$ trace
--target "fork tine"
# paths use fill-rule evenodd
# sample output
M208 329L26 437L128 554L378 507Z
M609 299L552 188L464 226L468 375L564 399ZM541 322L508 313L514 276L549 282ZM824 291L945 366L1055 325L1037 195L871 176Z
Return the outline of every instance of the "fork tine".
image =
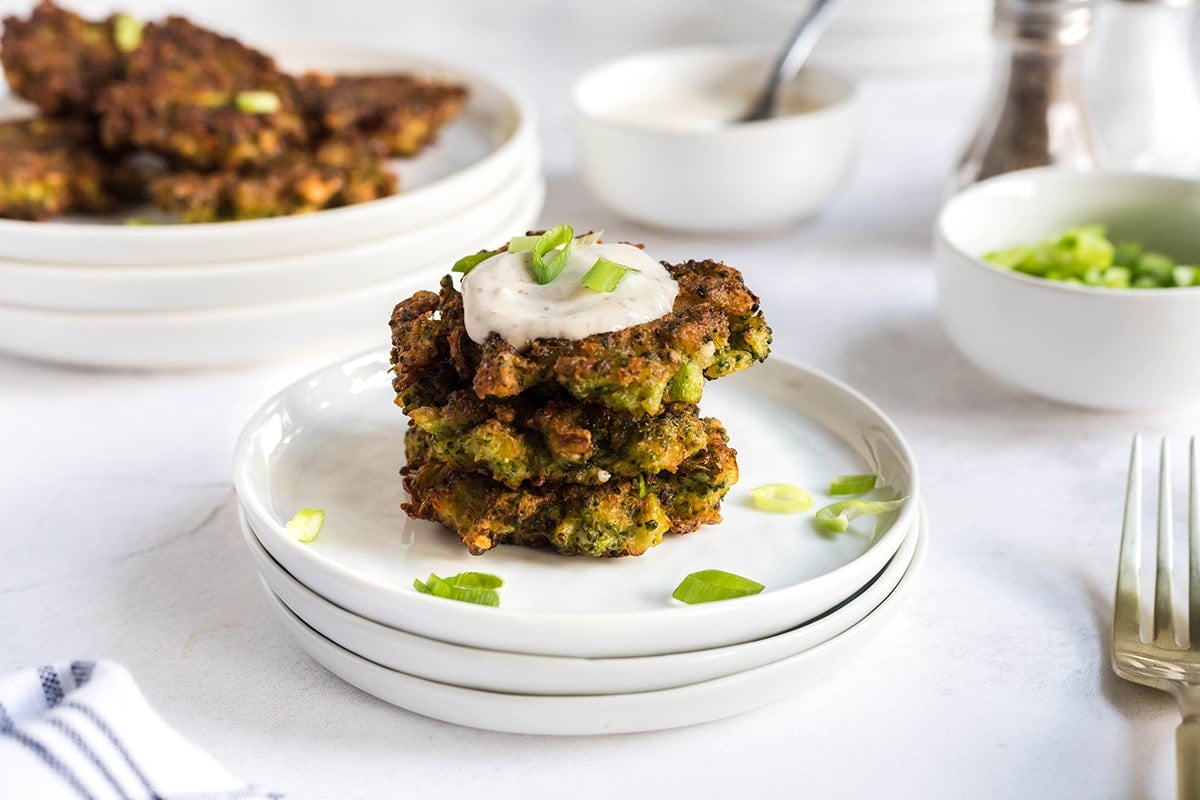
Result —
M1168 440L1164 438L1161 442L1158 499L1157 542L1157 559L1153 621L1153 641L1158 647L1176 647L1171 579L1173 568L1171 477Z
M1189 468L1188 487L1189 506L1188 529L1189 557L1189 649L1200 649L1200 469L1198 469L1197 444L1196 436L1191 438L1189 450Z
M1119 640L1136 641L1140 639L1140 621L1139 598L1140 594L1141 504L1142 442L1140 435L1135 435L1132 446L1119 557L1113 628L1114 642Z

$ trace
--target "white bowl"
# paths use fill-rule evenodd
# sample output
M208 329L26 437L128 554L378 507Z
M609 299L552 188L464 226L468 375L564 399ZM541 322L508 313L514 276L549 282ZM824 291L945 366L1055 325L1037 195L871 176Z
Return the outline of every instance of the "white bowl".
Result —
M779 226L810 216L823 207L846 178L856 149L858 121L855 87L848 80L829 72L808 68L787 88L781 117L753 123L730 123L750 106L769 69L773 55L763 50L724 46L704 46L643 53L598 67L580 78L574 89L574 119L583 177L596 198L620 214L651 225L678 230L713 232L745 231Z
M1137 240L1182 262L1200 263L1200 182L1173 177L1107 172L1078 173L1050 168L1011 173L969 187L946 202L937 221L935 262L941 313L948 335L968 359L1002 380L1045 397L1089 407L1123 410L1166 408L1200 402L1200 288L1140 289L1104 289L1067 284L1014 273L988 264L980 257L991 250L1033 243L1077 224L1104 223L1114 240Z

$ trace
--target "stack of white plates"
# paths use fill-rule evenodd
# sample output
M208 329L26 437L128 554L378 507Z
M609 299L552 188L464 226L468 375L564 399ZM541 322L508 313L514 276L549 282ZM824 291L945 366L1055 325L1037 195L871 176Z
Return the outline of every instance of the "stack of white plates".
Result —
M851 74L888 74L895 70L933 68L981 61L988 54L992 1L986 0L847 0L813 53L813 63L838 71ZM791 29L811 4L809 0L710 0L713 21L722 35L737 41L780 45L779 36Z
M251 418L235 450L235 485L241 502L244 537L273 607L299 646L333 673L388 702L436 719L497 731L567 735L646 731L710 721L752 709L796 693L852 659L873 657L866 645L882 630L910 591L925 551L927 534L915 463L899 431L875 406L847 386L807 368L776 359L707 386L701 410L726 422L742 476L723 504L724 523L668 540L639 558L596 560L507 546L473 558L451 532L436 525L408 520L400 509L405 418L393 404L386 353L375 352L322 369L281 392ZM821 490L837 474L873 472L909 499L892 517L837 535L819 532L809 515L771 514L750 503L751 487L779 481ZM692 606L669 599L683 576L702 569L722 569L759 581L767 588L756 596ZM467 571L491 572L504 580L499 608L467 604L416 593L413 580ZM284 525L302 507L322 508L327 519L318 539L305 545L289 535ZM830 499L814 490L818 505Z
M39 359L107 367L194 367L274 358L317 348L353 352L385 340L391 305L447 270L461 255L496 246L533 225L540 211L545 190L532 106L522 93L469 70L405 57L348 51L283 50L277 50L285 67L343 72L410 71L463 82L471 93L462 116L443 131L438 142L415 158L392 162L400 177L401 193L376 201L299 216L227 223L130 225L128 219L154 215L138 208L107 219L77 217L38 223L0 219L0 350ZM9 98L9 117L18 108Z

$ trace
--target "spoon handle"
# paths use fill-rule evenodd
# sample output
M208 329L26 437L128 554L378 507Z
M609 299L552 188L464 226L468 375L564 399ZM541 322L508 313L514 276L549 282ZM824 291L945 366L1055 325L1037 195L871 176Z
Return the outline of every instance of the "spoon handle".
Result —
M775 116L781 87L795 78L824 32L833 9L841 0L815 0L791 33L790 43L775 63L769 79L763 90L742 120L747 122L765 119Z

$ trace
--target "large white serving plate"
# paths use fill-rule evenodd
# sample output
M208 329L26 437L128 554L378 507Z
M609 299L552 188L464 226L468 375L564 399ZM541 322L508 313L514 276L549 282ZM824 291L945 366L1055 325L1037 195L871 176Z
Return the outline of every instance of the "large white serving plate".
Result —
M0 351L29 358L90 367L144 369L196 368L280 359L301 352L327 352L330 358L388 341L387 323L394 304L421 288L433 287L454 261L438 258L422 263L409 264L403 276L353 289L283 302L201 310L158 312L60 312L0 304ZM545 183L539 179L504 222L487 232L464 232L452 257L488 247L525 231L537 220L544 199Z
M481 232L490 232L508 224L520 205L527 202L541 176L537 153L531 152L495 191L449 218L433 221L422 227L342 247L283 257L200 264L109 266L35 263L0 260L0 303L47 310L113 312L172 311L272 303L337 292L400 278L425 264L442 262L448 266L468 251L462 251L463 242L476 242ZM493 248L503 240L485 244Z
M272 557L308 588L348 610L388 626L462 645L535 654L589 657L641 656L725 646L775 634L811 620L853 595L883 569L914 524L918 486L916 465L899 431L874 405L845 385L812 370L777 359L708 385L701 409L725 422L737 453L742 477L723 504L724 523L684 536L672 536L642 557L613 559L566 558L547 551L503 546L477 558L469 555L456 536L437 524L409 520L399 506L405 498L399 476L407 418L394 406L385 350L327 367L280 392L249 420L235 449L234 482L249 521ZM818 506L830 501L822 492L837 474L875 472L909 501L874 534L872 518L840 537L817 532L810 515L774 515L754 508L748 496L753 486L782 481L809 488ZM413 580L434 573L448 576L468 569L494 573L505 579L501 609L446 602L413 591ZM764 593L738 600L687 607L669 598L685 574L716 567L755 579L766 586ZM303 545L288 534L283 525L301 507L325 509L326 526L317 541Z
M272 604L289 632L310 656L343 680L381 699L423 715L459 725L509 733L556 735L591 735L653 731L713 721L749 711L796 694L858 657L866 645L884 630L911 590L924 559L928 541L927 522L922 514L916 550L912 562L894 591L857 625L815 647L766 665L716 679L658 691L588 696L536 696L489 692L434 682L383 667L342 648L309 627L269 592Z
M43 222L0 219L0 257L17 261L107 265L194 263L252 259L305 253L385 236L403 230L410 230L457 213L464 205L494 191L536 145L535 113L531 102L522 91L464 67L409 56L357 50L287 46L273 49L283 67L294 70L315 69L341 72L408 71L461 81L471 92L462 116L443 130L438 142L413 159L396 161L402 191L393 196L361 204L290 217L217 223L130 226L123 223L131 216L154 217L152 212L136 209L109 216L78 216ZM21 114L21 104L7 96L0 105L0 117Z
M665 689L718 678L770 663L819 645L861 621L891 593L911 563L919 534L915 526L884 570L853 597L818 619L774 636L727 647L646 657L589 659L531 655L465 647L390 628L346 611L308 589L278 565L257 539L242 514L242 533L265 587L311 628L345 649L390 669L446 684L498 692L539 695L574 695L615 694Z

